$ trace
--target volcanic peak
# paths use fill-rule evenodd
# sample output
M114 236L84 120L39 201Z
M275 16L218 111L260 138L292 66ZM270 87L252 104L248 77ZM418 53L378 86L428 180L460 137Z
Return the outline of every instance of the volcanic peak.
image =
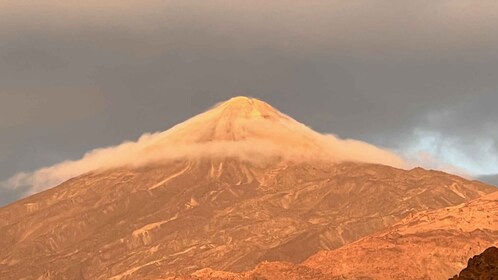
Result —
M294 161L299 161L311 159L325 161L354 161L379 163L399 167L404 167L404 161L395 155L389 152L363 142L351 140L341 140L332 135L323 135L315 131L281 112L264 102L254 98L239 96L218 104L209 110L194 117L172 128L153 137L153 141L148 141L147 151L151 156L165 158L184 156L196 158L205 156L217 158L235 157L240 159L259 162L277 158ZM141 158L150 157L142 154Z
M254 139L279 143L286 142L285 139L292 139L299 142L304 138L306 142L318 142L318 134L264 102L254 98L239 96L219 104L213 108L171 129L168 134L168 138L176 140L175 142L187 143L228 142L236 142L245 141L249 139Z
M284 118L284 115L267 103L257 99L243 96L238 96L228 100L220 104L213 109L215 111L220 111L221 115L225 118L233 120L241 118L244 119L255 119L259 118L272 119Z

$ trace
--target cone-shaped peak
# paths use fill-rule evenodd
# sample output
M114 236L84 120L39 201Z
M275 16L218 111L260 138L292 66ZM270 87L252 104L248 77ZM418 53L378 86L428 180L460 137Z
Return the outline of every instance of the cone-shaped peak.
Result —
M236 97L221 103L211 109L192 118L154 137L147 145L147 150L154 154L169 153L181 155L188 154L195 158L201 155L232 157L254 160L266 159L268 157L282 157L296 159L309 159L344 160L388 163L394 166L402 166L402 160L393 154L363 142L349 140L343 141L333 136L320 134L274 108L268 104L255 98L241 97Z
M236 119L241 118L245 119L258 118L273 119L282 118L285 116L270 105L260 100L253 98L242 96L231 98L231 99L220 104L213 109L215 111L219 111L223 119Z
M243 96L236 96L224 102L222 102L222 104L236 106L243 106L252 105L256 99L254 98ZM262 102L261 100L260 102Z
M173 128L170 132L169 137L183 143L215 142L222 141L242 141L250 139L256 139L269 141L282 144L292 139L293 142L299 142L306 141L306 145L310 145L310 135L301 135L304 134L314 134L310 129L284 114L263 101L253 98L239 96L218 104L213 108Z

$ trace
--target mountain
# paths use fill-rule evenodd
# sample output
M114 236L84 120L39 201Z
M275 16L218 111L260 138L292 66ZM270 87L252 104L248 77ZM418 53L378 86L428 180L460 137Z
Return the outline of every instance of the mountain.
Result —
M498 279L498 248L494 247L487 248L482 254L475 256L468 261L468 266L457 275L449 280L468 280L491 279Z
M469 202L455 206L429 211L423 211L412 215L385 229L335 250L319 252L299 265L279 262L267 262L259 264L255 269L244 273L236 274L206 269L194 273L193 279L254 279L254 277L265 277L269 279L335 279L403 279L407 280L424 279L447 279L465 267L468 258L491 246L498 244L498 191ZM490 273L496 270L498 261L495 248L486 250L484 254L471 259L467 268L456 279L495 279L490 277L478 278L471 275L489 275L498 276ZM493 266L495 270L490 270Z
M441 172L418 168L407 170L380 164L384 163L402 167L402 161L391 153L358 141L342 140L317 133L261 101L238 96L165 132L149 137L138 146L126 145L113 152L112 163L75 177L58 186L16 202L0 209L0 279L153 279L179 274L189 274L204 268L238 272L250 270L263 261L301 262L321 250L332 250L384 229L406 217L421 211L439 209L467 202L494 191L494 187Z

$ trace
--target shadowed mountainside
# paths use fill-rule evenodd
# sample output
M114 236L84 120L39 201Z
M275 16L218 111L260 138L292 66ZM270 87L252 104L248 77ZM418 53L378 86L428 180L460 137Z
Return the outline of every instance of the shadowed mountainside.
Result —
M482 254L475 256L469 260L466 268L460 272L460 274L453 277L449 280L465 280L494 279L498 279L498 248L494 247L489 247L491 248L486 249Z

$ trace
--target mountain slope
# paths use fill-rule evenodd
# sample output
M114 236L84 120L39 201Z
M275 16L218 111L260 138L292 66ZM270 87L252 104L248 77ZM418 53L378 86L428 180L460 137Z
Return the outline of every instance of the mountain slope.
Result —
M351 277L367 276L376 279L446 279L454 275L465 265L468 258L480 252L489 246L498 244L498 191L465 204L432 211L418 213L403 220L390 228L334 251L320 253L307 260L304 264L330 274Z
M315 275L319 279L404 279L408 280L421 279L447 279L456 274L466 265L468 258L481 252L486 248L498 244L498 191L464 204L430 211L425 211L411 215L390 227L335 250L319 252L301 264L295 265L278 262L261 264L251 271L239 274L233 274L206 269L194 273L194 279L212 279L216 277L220 279L251 279L255 276L273 277L270 279L305 279L311 275ZM469 268L463 271L458 279L482 279L468 276L487 270L479 267L477 257L469 262ZM493 256L493 252L488 252L487 256ZM490 262L488 266L495 265ZM483 267L484 262L480 262Z
M54 188L19 201L0 209L0 279L153 279L175 274L188 274L206 267L231 271L245 271L265 260L300 262L322 249L332 250L383 229L413 213L460 204L494 191L493 187L440 172L420 169L404 170L383 165L345 161L347 156L336 156L327 138L294 121L263 102L245 98L236 98L155 137L134 151L142 164L125 164L97 169L74 178ZM397 162L390 153L368 146L361 152ZM169 152L175 150L186 156L162 157L163 149Z

